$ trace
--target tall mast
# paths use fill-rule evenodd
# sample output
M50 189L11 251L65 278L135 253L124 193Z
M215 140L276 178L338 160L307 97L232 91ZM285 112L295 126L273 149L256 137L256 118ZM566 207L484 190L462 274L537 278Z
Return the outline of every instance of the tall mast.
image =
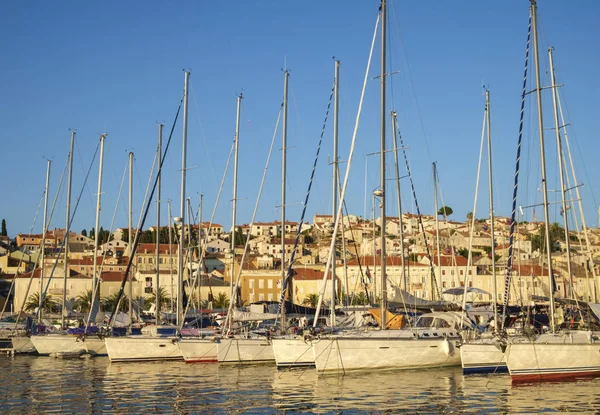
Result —
M236 293L234 293L235 258L236 221L237 205L237 184L238 164L239 142L240 121L242 93L237 98L236 122L235 133L235 142L234 163L233 186L232 223L231 244L231 251L232 259L231 257L230 288L230 297L231 301L234 301L234 297Z
M404 252L404 241L402 211L401 198L400 185L399 164L399 160L398 153L399 149L397 143L396 111L391 111L392 119L392 126L394 145L395 172L396 176L396 180L397 202L398 206L399 228L399 232L401 251L402 282L404 290L407 290L407 285L405 269Z
M385 73L386 67L386 22L387 18L386 7L386 0L381 0L381 50L380 85L380 144L381 148L380 177L380 183L381 191L380 204L382 222L381 227L381 299L380 303L381 317L381 325L382 329L386 329L387 293L386 270L386 241L385 237L386 229L386 210L385 206L386 190L386 179L385 172L386 168L385 157L386 157L385 150L386 146L385 139L386 87Z
M582 221L582 228L585 238L590 271L591 269L593 283L591 289L591 300L588 294L588 300L595 303L597 302L596 291L596 280L597 278L595 268L593 265L593 261L590 241L581 199L579 190L579 186L577 186L577 178L571 154L569 140L561 104L560 103L560 97L557 93L557 101L560 111L561 119L564 130L565 141L575 189L576 201L577 199ZM588 290L589 288L589 282L588 284Z
M173 270L173 263L172 240L172 236L173 230L171 218L172 218L171 213L171 208L170 199L167 202L168 215L169 235L169 269L171 285L170 290L170 308L171 314L173 311L173 297L174 291Z
M559 168L561 191L561 199L563 214L565 237L567 260L567 267L570 285L568 294L570 298L574 298L573 285L573 276L571 266L571 255L568 220L567 207L567 203L565 197L566 187L564 181L564 165L562 141L560 135L560 128L557 104L557 87L555 79L552 48L548 49L552 90L553 105L556 139L559 164Z
M441 262L440 235L439 229L438 208L438 202L437 179L437 167L436 162L432 162L433 170L433 177L434 199L435 220L436 230L436 239L438 270L438 276L441 280L441 270L442 266ZM430 298L432 301L435 299L434 294L434 287L433 276L432 274L431 285L431 293Z
M202 219L203 203L203 194L200 194L198 213L199 217L198 221L199 225L198 246L199 246L198 281L198 301L200 309L201 299L201 294L202 272L204 269L203 265L203 261L204 255L203 255L205 247L203 241Z
M488 160L489 197L490 213L490 217L491 223L490 227L491 237L491 254L493 282L493 288L494 304L497 304L497 287L495 261L495 245L494 222L493 182L492 173L491 128L490 101L490 95L489 90L486 90L486 112L487 134ZM494 320L495 328L499 330L498 319L498 314L497 307L494 305Z
M74 147L75 133L73 130L71 134L69 158L69 171L67 189L66 221L64 245L64 267L63 290L63 297L62 302L63 310L65 309L66 301L67 280L68 270L69 241L70 219L71 191L72 179L73 161ZM65 329L65 323L64 312L63 312L61 319L61 327ZM97 234L97 229L95 233Z
M161 170L159 167L157 182L157 197L156 201L157 205L157 219L156 242L156 274L155 297L155 323L159 325L160 309L162 298L159 298L160 288L160 217L161 187ZM162 156L162 136L163 124L159 123L158 126L158 144L157 148L158 164L160 167Z
M190 281L193 271L193 258L192 235L192 223L194 216L192 211L191 202L191 198L186 198L189 221L188 219L187 226L188 230L187 231L187 244L188 248L187 255L187 262L188 262ZM194 287L192 284L190 291L190 301L188 301L188 305L191 302L192 305L194 305L193 299ZM184 311L188 309L189 305L188 307L184 307Z
M132 227L133 205L133 162L134 156L133 152L129 152L129 186L128 209L128 236L129 240L128 245L130 259L134 253L132 252L133 246L133 231ZM133 320L132 297L132 273L130 272L128 276L129 288L129 328L131 329Z
M537 27L536 4L536 0L531 0L531 10L533 31L534 49L534 57L536 77L536 92L538 115L538 125L540 145L541 171L544 215L545 227L545 236L547 252L548 273L549 285L550 317L550 323L551 331L555 333L554 314L553 281L553 270L551 258L550 236L549 225L549 216L546 174L544 136L542 108L541 91L541 84L539 62Z
M183 254L185 229L185 213L186 207L185 203L186 177L187 134L188 110L188 90L190 71L184 71L184 89L182 141L181 193L180 196L180 233L178 255L178 284L177 307L177 325L181 327L184 317L183 312L183 280L184 258Z
M284 72L284 87L283 110L282 133L282 185L281 224L281 282L285 281L285 235L286 191L286 172L287 150L287 129L288 95L288 83L289 73L286 69ZM285 301L286 297L286 293L283 294L284 302L281 311L281 329L283 330L285 326L285 311L286 305Z
M333 134L334 143L333 154L333 165L332 198L332 218L335 218L337 213L338 199L338 134L339 96L339 75L340 61L336 59L335 64L334 101ZM332 326L335 325L335 312L336 290L336 257L334 252L333 260L331 266L331 309L330 322ZM337 232L334 230L332 238L337 239ZM336 245L334 241L334 251ZM342 226L342 235L343 233L343 224Z
M99 296L99 283L98 285L99 278L97 270L97 263L99 243L101 236L99 232L100 213L101 207L102 181L103 169L104 147L106 132L100 136L100 147L99 170L97 189L96 215L95 218L95 230L94 253L93 268L92 291L92 303L98 304Z
M42 318L42 306L44 290L44 286L43 282L44 278L45 260L45 240L47 232L47 210L49 194L50 178L51 164L51 160L47 160L47 170L45 188L44 202L43 225L41 252L40 284L39 305L39 309L40 321Z

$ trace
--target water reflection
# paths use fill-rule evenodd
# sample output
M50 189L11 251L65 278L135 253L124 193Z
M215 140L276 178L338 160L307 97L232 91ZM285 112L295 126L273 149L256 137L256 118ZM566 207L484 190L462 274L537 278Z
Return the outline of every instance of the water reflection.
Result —
M600 409L600 379L563 383L548 383L512 386L509 376L463 376L459 367L450 369L355 374L344 376L318 377L314 369L278 371L271 365L234 367L215 364L186 364L182 362L158 362L110 364L107 358L63 360L45 357L18 356L0 359L0 393L3 398L1 413L282 413L444 413L534 413L545 411L599 413Z
M406 371L356 374L337 377L318 377L315 371L282 371L276 374L273 384L273 398L274 406L281 410L304 410L314 412L341 412L349 410L372 412L400 411L426 413L434 413L469 410L470 403L460 400L462 375L459 368L436 371Z

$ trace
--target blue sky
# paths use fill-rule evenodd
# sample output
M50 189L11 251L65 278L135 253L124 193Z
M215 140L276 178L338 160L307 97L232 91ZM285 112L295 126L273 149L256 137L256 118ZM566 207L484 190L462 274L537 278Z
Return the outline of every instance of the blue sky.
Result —
M107 132L101 225L109 229L129 151L135 152L134 190L136 223L156 147L157 121L165 122L165 142L183 90L183 68L191 69L188 147L188 168L187 192L197 210L199 193L204 194L203 219L210 217L234 135L236 94L244 92L240 141L238 223L250 222L283 92L283 67L290 69L287 219L298 221L333 79L333 56L341 60L340 158L346 161L379 3L375 1L318 1L144 2L4 2L1 14L0 108L2 123L0 142L4 176L0 199L0 218L6 218L10 235L29 231L44 189L46 158L53 159L50 196L54 198L68 151L70 129L77 129L72 200L78 195L101 132ZM454 218L461 221L472 208L484 104L483 83L491 89L494 178L496 214L510 215L529 1L499 1L422 2L390 1L389 12L388 72L400 71L388 79L388 109L396 108L423 214L433 213L432 162L437 160L443 203L454 208ZM558 81L571 128L569 132L588 225L598 226L596 210L599 176L595 165L599 147L595 125L599 111L600 84L597 79L600 4L593 0L571 2L539 1L540 47L543 83L549 85L547 47L554 46ZM351 213L371 217L371 192L379 185L378 157L370 157L365 169L366 154L379 150L379 81L371 80L368 85L347 200ZM535 103L527 101L519 204L525 206L541 202ZM331 170L326 161L332 152L332 124L330 120L307 213L331 212ZM279 220L281 149L279 132L258 217L262 221ZM163 200L171 199L174 215L178 212L182 124L178 122L164 168ZM559 189L550 91L543 91L549 189ZM93 227L97 173L95 164L72 227L76 231ZM232 173L230 168L215 219L227 228L231 225ZM64 227L65 191L60 192L51 227ZM481 184L477 217L488 216L487 185ZM115 226L127 226L125 188L117 213ZM402 179L404 209L415 212L407 181ZM397 213L390 181L388 213ZM369 78L379 73L378 47ZM560 221L558 204L550 208L552 221ZM153 207L147 226L156 221ZM41 232L41 213L34 231ZM394 173L389 157L388 178ZM533 211L525 210L527 220Z

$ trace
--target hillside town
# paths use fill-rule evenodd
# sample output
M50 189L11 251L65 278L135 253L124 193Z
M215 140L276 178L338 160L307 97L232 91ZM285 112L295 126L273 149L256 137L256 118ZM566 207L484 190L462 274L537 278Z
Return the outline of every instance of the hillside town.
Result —
M13 239L7 235L0 236L0 275L4 302L14 280L14 290L6 307L7 311L17 311L26 304L35 303L41 284L47 285L48 302L57 306L62 303L63 292L70 307L77 307L77 299L90 297L95 265L100 279L100 296L106 309L120 290L131 255L133 259L125 288L140 309L150 309L158 295L163 309L172 308L178 292L177 261L179 246L177 228L150 227L140 234L140 242L132 254L130 247L137 231L121 227L112 233L100 229L99 251L94 253L95 231L69 232L67 250L61 249L65 236L65 229L49 230L46 235L18 233ZM198 308L226 307L232 294L232 282L239 278L238 293L240 304L279 300L282 288L282 278L294 253L289 298L293 303L314 306L322 292L326 303L331 299L331 276L323 280L333 233L333 215L315 214L311 223L286 222L283 234L280 222L257 222L252 226L245 224L226 230L219 224L192 225L186 229L184 285L185 292ZM499 217L494 221L495 261L491 258L491 222L485 219L472 220L471 214L464 223L441 216L419 216L407 213L400 217L388 217L385 226L385 241L388 294L390 302L403 290L418 298L462 303L462 294L452 289L468 287L467 301L475 303L504 302L506 272L509 254L510 219ZM337 233L335 247L335 289L339 305L377 303L380 283L381 219L368 220L352 215L343 216L342 230ZM600 229L587 229L587 233L571 231L569 235L571 255L570 264L567 258L564 230L555 222L550 231L556 297L592 299L600 256ZM512 255L512 277L509 300L511 304L528 304L534 296L548 296L550 291L545 252L543 223L526 222L515 225ZM285 246L285 268L281 266L281 246ZM240 265L247 240L249 251ZM69 275L65 278L65 251ZM496 269L496 290L494 285L493 261ZM235 238L235 254L232 250L231 236ZM155 243L159 234L160 244Z

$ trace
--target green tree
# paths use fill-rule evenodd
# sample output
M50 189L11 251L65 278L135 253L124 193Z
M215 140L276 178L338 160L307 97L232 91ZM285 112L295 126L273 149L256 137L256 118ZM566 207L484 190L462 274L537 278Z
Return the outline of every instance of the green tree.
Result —
M33 311L39 306L40 302L40 297L39 293L32 293L28 298L24 306L24 311ZM58 308L58 304L51 296L47 295L43 297L42 304L42 310L49 312L55 311Z
M470 224L473 218L473 212L468 212L466 216L467 221L468 221Z
M7 230L6 221L5 219L2 219L1 226L0 236L8 236Z
M303 305L306 305L314 308L315 307L317 306L319 299L319 294L315 293L309 293L311 294L307 294L303 300Z
M351 303L353 305L368 305L369 303L368 299L365 293L363 292L359 292L359 293L353 296Z
M155 304L156 302L156 298L158 295L158 300L160 305L159 309L163 309L169 306L170 304L170 297L167 295L166 290L164 287L160 287L157 293L157 290L154 290L154 291L150 296L145 299L145 303L146 302L150 304Z
M95 229L93 226L90 231L89 236L90 239L95 240Z
M213 308L222 309L228 308L230 304L230 301L228 297L225 293L221 292L219 293L218 293L216 297L213 298Z
M88 290L82 294L78 295L75 300L75 306L76 310L82 313L86 313L90 311L92 302L92 290L90 289Z
M118 296L118 292L112 295L101 300L104 311L112 312L115 308ZM118 311L124 311L122 312L128 311L129 301L127 296L123 295L121 299Z
M453 210L451 207L447 206L444 206L440 208L437 213L438 215L449 216L453 214Z
M86 229L82 229L81 234L82 236L87 237L87 231Z
M555 222L550 227L550 247L551 251L555 251L559 250L558 241L564 241L564 230L559 224ZM539 249L542 253L546 248L546 243L545 227L546 226L542 225L539 230L537 234L532 235L528 236L532 243L532 248L534 251Z
M468 258L469 250L466 248L462 248L458 250L458 254L463 257L466 258Z
M235 245L244 245L246 241L246 238L242 231L242 227L238 227L237 231L236 229L235 241Z

